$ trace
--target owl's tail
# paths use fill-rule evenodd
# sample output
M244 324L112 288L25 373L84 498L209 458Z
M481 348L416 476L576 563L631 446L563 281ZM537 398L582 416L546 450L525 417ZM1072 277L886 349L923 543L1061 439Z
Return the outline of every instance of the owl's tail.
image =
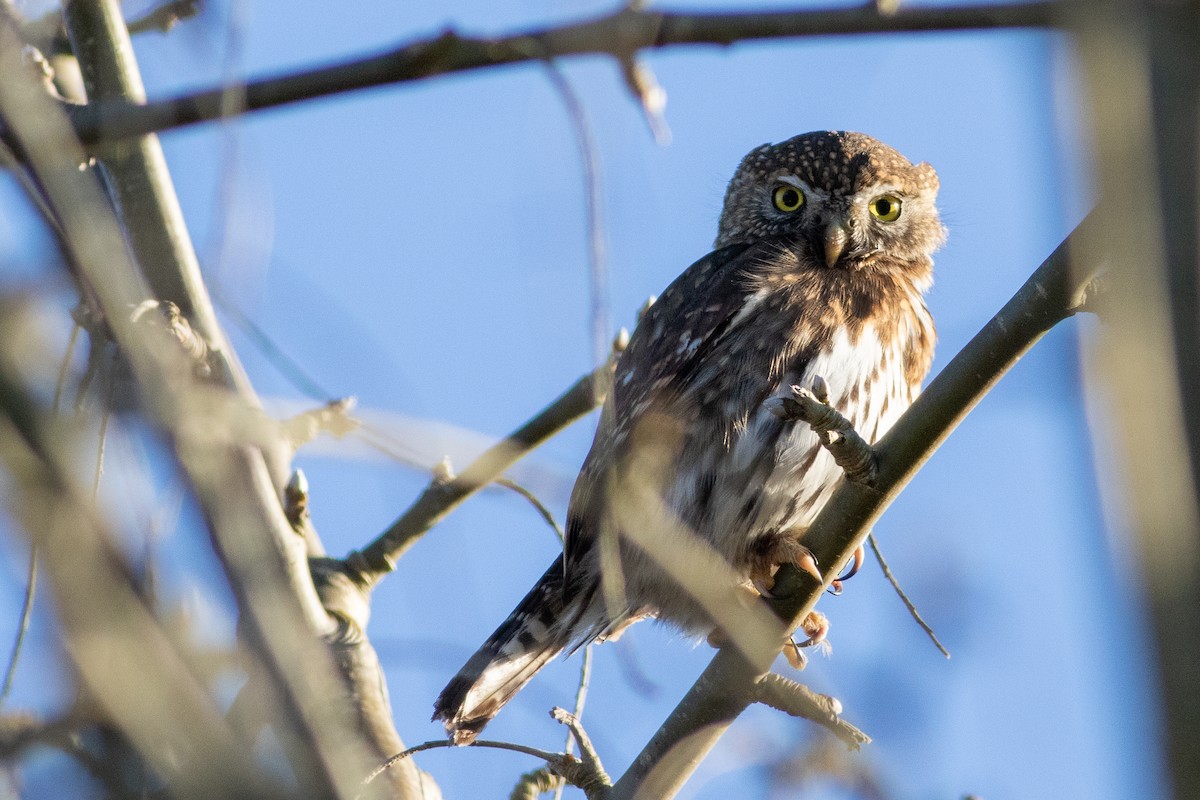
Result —
M453 744L469 745L484 727L523 686L547 663L579 637L576 631L589 597L576 595L569 603L564 603L564 578L561 560L556 560L509 616L450 681L435 701L433 719L442 719Z

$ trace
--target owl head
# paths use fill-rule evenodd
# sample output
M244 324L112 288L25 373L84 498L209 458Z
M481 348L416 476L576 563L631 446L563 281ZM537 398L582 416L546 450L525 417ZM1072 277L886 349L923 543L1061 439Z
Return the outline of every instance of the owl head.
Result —
M768 239L793 240L801 258L833 268L858 269L928 263L930 254L944 242L946 234L935 205L939 184L936 172L928 163L913 164L890 146L859 132L824 131L802 134L778 144L765 144L746 155L728 187L715 247Z

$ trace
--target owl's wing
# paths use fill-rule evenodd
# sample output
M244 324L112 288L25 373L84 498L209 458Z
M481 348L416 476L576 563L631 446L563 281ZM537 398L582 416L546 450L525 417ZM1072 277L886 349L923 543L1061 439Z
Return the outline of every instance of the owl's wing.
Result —
M756 266L778 251L778 243L765 242L753 245L738 244L719 249L703 257L683 272L645 313L617 365L612 392L604 407L593 445L576 482L569 507L564 554L568 596L574 592L581 577L574 568L593 545L603 512L602 498L608 471L626 451L631 434L648 415L658 412L675 419L688 416L683 409L700 401L694 390L716 353L722 352L727 335L741 324L739 318L755 290L752 278Z

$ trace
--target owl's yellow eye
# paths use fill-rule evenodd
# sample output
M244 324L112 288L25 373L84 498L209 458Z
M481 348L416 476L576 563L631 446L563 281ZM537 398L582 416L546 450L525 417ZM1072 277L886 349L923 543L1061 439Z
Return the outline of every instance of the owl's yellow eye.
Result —
M902 203L900 199L893 195L882 195L871 202L869 206L870 212L874 217L884 222L892 222L899 218L901 211Z
M800 209L804 205L805 199L803 192L795 187L788 185L782 185L775 189L773 195L773 203L778 210L786 212L794 212Z

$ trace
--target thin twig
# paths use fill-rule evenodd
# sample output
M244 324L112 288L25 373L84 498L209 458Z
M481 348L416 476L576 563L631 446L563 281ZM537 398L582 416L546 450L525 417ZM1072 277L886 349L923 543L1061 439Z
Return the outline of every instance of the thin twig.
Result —
M30 545L26 584L20 620L3 681L3 686L0 690L0 710L4 707L13 687L16 671L31 622L33 606L35 601L38 569L38 548L35 540ZM59 370L56 382L52 409L56 416L61 413L62 401L73 355L82 326L76 321L72 327Z
M592 643L584 646L579 682L576 694L574 708L572 713L575 719L581 720L585 706L590 682L592 662ZM574 746L574 736L569 733L564 746L564 753L568 755L572 754ZM553 800L560 800L566 785L566 780L561 780L554 791Z
M72 327L65 350L64 356L59 369L56 382L52 408L55 415L61 413L62 401L65 391L66 382L70 372L70 366L82 327L78 321L73 321Z
M299 362L284 351L264 329L240 308L238 304L227 297L217 281L211 283L211 292L217 304L233 324L242 331L283 378L299 391L312 399L324 402L330 402L338 396L331 392L309 373Z
M99 494L100 484L104 469L104 461L106 446L107 431L113 405L117 380L115 361L115 355L109 364L108 373L104 378L107 390L102 401L100 412L101 413L92 489L92 499L96 500Z
M1071 18L1073 10L1089 6L1077 0L1070 2L1033 2L953 7L909 7L892 14L880 14L872 2L856 8L735 13L673 13L627 7L609 15L579 23L494 38L468 38L449 31L436 38L411 42L384 53L340 64L246 83L239 107L232 108L225 102L226 90L221 87L182 97L143 104L108 102L73 109L76 132L85 143L90 144L160 131L247 111L268 108L342 92L501 65L583 54L611 54L619 57L631 51L681 45L711 44L724 45L753 40L835 35L1037 27L1055 26Z
M416 754L427 750L461 746L448 739L441 739L428 741L411 747L390 757L368 774L362 781L363 786L371 783L376 777L396 764ZM478 739L465 746L507 750L527 754L541 759L552 764L561 758L561 754L554 753L519 744L499 741Z
M548 74L567 111L579 150L585 197L585 215L587 222L589 250L588 259L592 353L594 362L599 363L605 359L609 345L610 285L606 256L602 216L602 197L598 154L582 102L559 67L553 60L547 59L545 63ZM607 387L596 384L595 391L601 399L607 392Z
M580 761L585 771L590 777L587 786L580 786L587 792L590 786L611 786L611 781L603 767L602 763L596 750L581 722L578 718L560 707L556 707L550 710L550 716L557 721L567 726L571 734L575 738L580 750Z
M11 692L17 668L30 625L36 591L38 567L38 548L35 541L31 541L30 545L25 592L20 620L17 632L6 670L3 687L0 691L0 710L4 706Z
M875 536L872 532L868 537L868 542L880 566L885 577L897 594L914 620L946 659L951 659L951 654L939 640L932 628L923 618L913 603L904 591L892 572L879 547Z
M561 544L565 542L565 532L549 509L532 491L510 478L500 477L493 482L497 485L506 488L516 493L528 501L537 511L544 520L555 532Z

